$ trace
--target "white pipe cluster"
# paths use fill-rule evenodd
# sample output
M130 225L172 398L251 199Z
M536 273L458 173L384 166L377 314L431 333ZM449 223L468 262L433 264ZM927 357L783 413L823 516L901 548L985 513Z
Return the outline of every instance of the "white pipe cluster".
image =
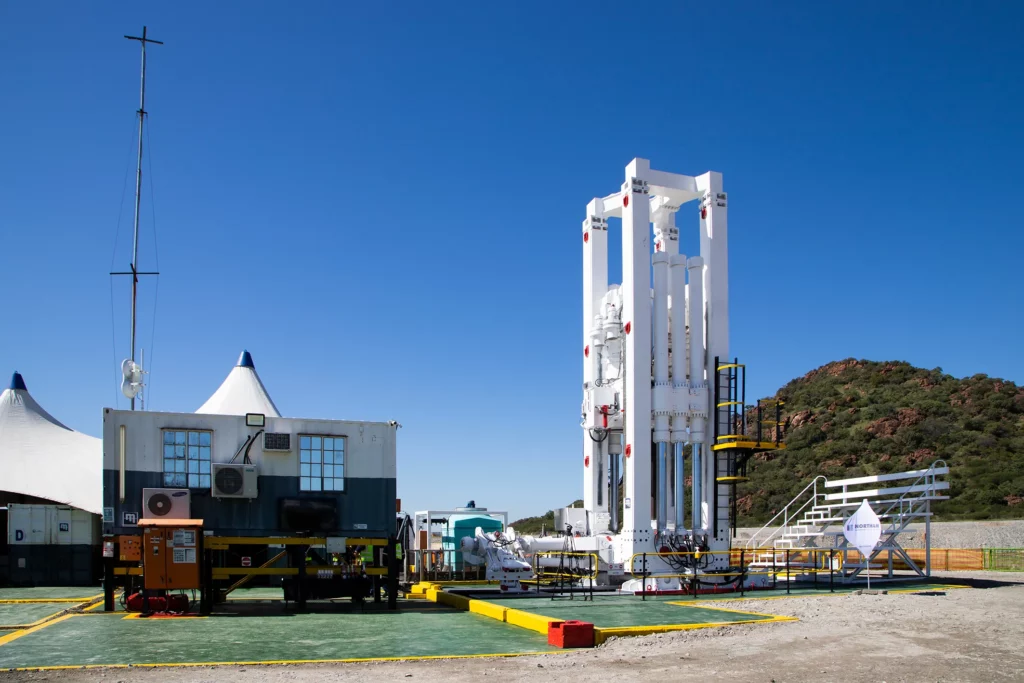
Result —
M657 450L657 502L658 530L663 531L666 527L668 512L668 500L667 443L670 437L671 387L669 380L668 316L669 256L664 250L653 253L654 305L652 327L652 343L654 354L654 393L653 397L654 423L653 439Z
M672 384L678 397L686 389L687 367L686 361L688 345L686 331L686 311L687 307L686 290L686 255L677 253L670 258L672 311L671 323L672 355ZM687 431L688 419L685 406L677 402L672 419L671 440L674 447L674 503L676 532L681 533L685 526L684 487L684 464L683 446L688 437Z
M700 256L689 258L686 265L690 275L688 317L690 356L690 387L701 387L704 383L704 363L705 357L704 340L703 260ZM702 514L702 492L703 454L702 450L705 428L705 418L695 415L691 421L690 434L692 469L692 494L693 504L692 521L695 533L706 524L706 514Z

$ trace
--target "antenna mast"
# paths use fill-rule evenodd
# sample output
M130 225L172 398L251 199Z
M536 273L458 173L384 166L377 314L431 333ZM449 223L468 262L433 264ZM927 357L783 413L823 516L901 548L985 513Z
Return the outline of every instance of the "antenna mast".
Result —
M142 37L124 35L125 39L138 40L141 45L141 70L140 105L137 112L139 121L138 142L137 172L134 217L134 228L132 261L130 265L130 272L118 273L111 273L117 275L132 275L131 325L131 347L130 360L134 365L136 348L136 316L138 275L158 275L158 272L139 272L137 268L142 176L143 142L143 127L146 114L145 107L146 58L146 43L163 44L163 42L147 38L147 27L143 27ZM131 394L131 409L135 410L135 399L134 392L125 392ZM138 374L141 375L141 367Z

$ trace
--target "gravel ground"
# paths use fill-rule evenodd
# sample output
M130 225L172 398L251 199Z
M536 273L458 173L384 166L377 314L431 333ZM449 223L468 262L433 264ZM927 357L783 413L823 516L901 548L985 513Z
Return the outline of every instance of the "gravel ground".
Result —
M708 603L738 609L800 617L801 621L762 625L736 626L613 640L599 648L558 655L364 664L138 670L78 670L34 673L0 673L0 679L15 681L103 681L113 683L173 683L192 681L227 683L353 681L412 681L456 683L482 680L568 682L596 676L627 680L678 681L764 681L915 681L991 681L1024 680L1024 575L985 572L941 574L938 578L971 579L975 588L939 591L923 595L850 595Z
M951 522L935 522L931 526L933 548L1024 548L1024 520L1006 520L1001 521ZM925 524L911 524L906 531L899 536L899 543L907 548L924 548ZM758 529L752 528L739 528L733 545L738 547Z

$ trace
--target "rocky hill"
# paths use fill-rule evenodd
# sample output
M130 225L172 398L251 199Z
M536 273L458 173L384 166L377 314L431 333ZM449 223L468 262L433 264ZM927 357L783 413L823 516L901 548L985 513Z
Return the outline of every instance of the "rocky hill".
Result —
M946 520L1024 518L1024 389L1011 382L978 375L960 380L941 371L920 369L903 362L879 362L849 359L823 366L785 385L776 395L785 402L787 450L756 455L748 467L750 481L738 488L740 525L763 523L820 473L830 478L856 477L926 467L937 459L945 460L951 468L951 499L934 506L937 518Z
M959 379L940 371L917 368L905 362L879 362L850 359L827 364L787 384L773 397L785 401L786 450L756 455L748 465L749 481L738 486L738 526L763 525L819 473L831 479L888 473L926 467L939 458L950 466L950 499L933 506L938 521L1024 518L1024 389L1011 382L980 375ZM553 512L515 522L515 528L529 534L553 527Z

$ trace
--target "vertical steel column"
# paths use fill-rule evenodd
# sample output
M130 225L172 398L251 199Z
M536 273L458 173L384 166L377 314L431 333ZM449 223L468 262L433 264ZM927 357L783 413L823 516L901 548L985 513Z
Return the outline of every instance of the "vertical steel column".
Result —
M595 319L600 315L600 304L608 290L608 244L607 223L604 217L603 200L595 198L587 205L587 215L582 224L583 298L582 343L580 349L583 360L585 390L593 396L600 363L599 350L591 341L595 328ZM591 465L583 467L584 483L584 507L593 514L606 509L606 502L601 502L598 490L604 483L598 475L599 469L604 469L600 462L602 455L599 445L592 440L588 430L583 428L583 457ZM592 412L598 406L591 406L590 415L584 416L587 425L593 418Z
M387 583L388 599L388 609L393 610L397 609L397 598L399 574L398 558L396 551L396 539L394 535L388 535L387 547L388 579Z
M624 383L626 411L624 418L627 489L622 536L624 552L631 555L637 544L649 547L651 539L651 442L652 386L651 351L652 327L650 295L651 260L650 256L651 234L649 198L644 177L649 171L649 161L635 158L626 168L622 199L623 310L626 377Z

